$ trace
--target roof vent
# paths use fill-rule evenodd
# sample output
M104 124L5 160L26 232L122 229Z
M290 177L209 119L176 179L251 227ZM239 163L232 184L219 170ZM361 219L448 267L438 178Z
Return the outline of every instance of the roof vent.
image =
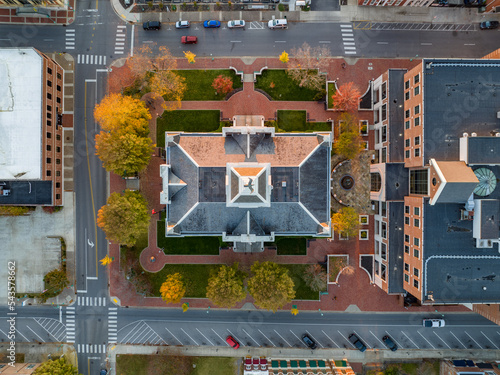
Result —
M471 134L472 137L477 137L477 133L473 132Z
M496 137L500 137L500 132L498 132L496 133L495 134Z
M469 135L467 132L464 132L463 135L463 137L467 138Z
M497 118L500 119L500 111L498 111L497 114Z

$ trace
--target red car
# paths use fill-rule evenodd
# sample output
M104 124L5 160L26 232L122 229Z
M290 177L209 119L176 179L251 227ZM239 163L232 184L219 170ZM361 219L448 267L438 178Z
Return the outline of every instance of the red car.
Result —
M181 39L181 43L184 44L197 44L197 37L195 36L182 36Z
M241 346L240 345L232 336L228 336L226 339L226 341L232 348L237 349Z

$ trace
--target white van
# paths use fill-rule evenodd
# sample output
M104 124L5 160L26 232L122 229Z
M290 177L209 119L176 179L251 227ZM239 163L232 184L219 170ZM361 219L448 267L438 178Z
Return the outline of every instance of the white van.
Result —
M287 19L273 19L275 20L270 20L268 23L268 27L271 29L286 29L287 27Z

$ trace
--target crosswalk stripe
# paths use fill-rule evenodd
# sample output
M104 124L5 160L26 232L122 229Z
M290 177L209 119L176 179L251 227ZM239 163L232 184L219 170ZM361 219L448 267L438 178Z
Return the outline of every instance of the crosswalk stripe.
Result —
M73 46L66 46L66 49L72 49L72 50L76 48Z
M347 38L342 38L343 41L354 41L354 38L353 38L345 37Z
M352 28L352 25L350 24L341 24L340 27L343 28Z
M353 33L342 33L342 36L345 37L353 37L354 36Z
M345 51L345 54L355 54L358 52L354 51Z
M344 46L344 49L347 50L351 50L356 49L356 47L346 46Z
M344 47L345 46L350 45L355 45L355 42L343 42Z
M89 60L89 55L86 55L86 64L88 64ZM88 301L88 297L86 297L87 299Z
M75 42L67 41L66 44L67 46L70 45L68 46L75 45Z
M126 26L124 25L119 25L116 27L121 28L126 28Z
M111 315L117 315L117 311L109 311L108 314Z
M77 63L80 64L80 60L81 56L82 55L78 54L77 59Z
M124 46L125 43L123 42L116 42L115 46Z
M116 307L109 307L108 309L113 311L119 309Z
M125 38L116 38L116 41L119 42L123 42L127 39Z

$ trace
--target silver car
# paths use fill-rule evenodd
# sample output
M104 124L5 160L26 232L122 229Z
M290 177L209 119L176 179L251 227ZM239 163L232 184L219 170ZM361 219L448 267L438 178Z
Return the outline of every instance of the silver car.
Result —
M244 28L245 26L245 21L243 20L230 20L232 21L228 21L228 28Z
M175 24L175 26L177 29L188 28L190 27L190 22L188 21L177 21Z

